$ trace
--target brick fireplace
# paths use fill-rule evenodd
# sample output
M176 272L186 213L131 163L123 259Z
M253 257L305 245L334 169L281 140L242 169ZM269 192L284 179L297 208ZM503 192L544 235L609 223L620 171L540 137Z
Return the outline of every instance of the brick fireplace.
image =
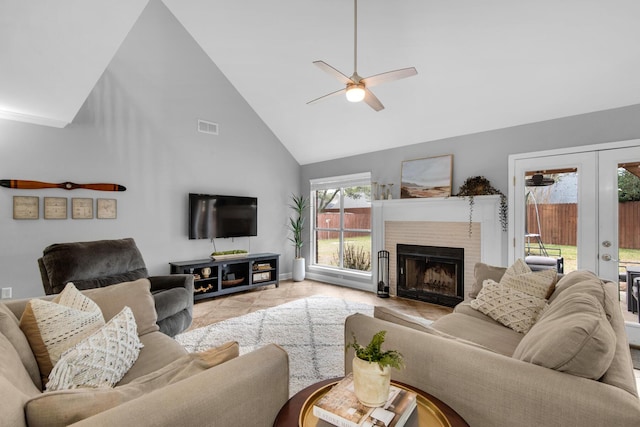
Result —
M463 250L463 257L462 298L466 298L471 289L474 278L473 273L475 263L479 261L494 265L506 265L506 233L502 232L498 217L499 205L499 196L475 196L473 219L471 226L471 235L469 235L469 200L456 197L420 199L405 199L374 201L373 206L373 226L375 230L383 230L383 233L374 233L373 248L374 254L383 249L389 251L389 276L390 294L398 296L398 284L397 245L412 245L457 248Z

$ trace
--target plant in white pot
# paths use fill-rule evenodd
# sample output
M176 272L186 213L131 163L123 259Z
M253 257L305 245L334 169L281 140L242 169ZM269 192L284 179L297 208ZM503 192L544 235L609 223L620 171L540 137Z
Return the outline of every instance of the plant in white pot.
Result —
M372 338L369 344L365 347L359 344L354 334L353 338L353 342L348 344L347 349L352 347L355 351L355 355L352 363L352 367L354 382L354 391L359 401L366 406L375 407L382 406L387 400L389 395L391 374L391 368L402 369L404 366L404 360L402 354L395 350L382 351L381 346L385 339L386 331L379 331Z
M292 276L294 281L303 281L305 277L305 259L303 258L301 253L304 242L302 233L303 233L305 221L304 212L308 205L308 199L302 195L291 194L291 204L288 206L295 212L295 217L289 217L289 229L292 233L292 237L288 239L294 244L295 250L295 257L293 261L293 272Z

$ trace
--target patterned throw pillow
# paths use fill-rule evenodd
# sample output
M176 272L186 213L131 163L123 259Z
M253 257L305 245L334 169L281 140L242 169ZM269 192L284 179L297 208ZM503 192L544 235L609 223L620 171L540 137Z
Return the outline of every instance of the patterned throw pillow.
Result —
M51 370L65 351L100 328L105 324L101 310L94 302L80 293L73 284L68 283L62 293L51 301L35 299L28 302L20 321L20 326L27 339L36 359L44 384Z
M541 312L545 308L546 304L545 300L494 281L490 279L486 279L483 286L476 299L470 302L471 307L477 310L517 332L526 334L535 323Z
M138 337L136 322L130 307L124 307L124 309L101 328L65 352L54 367L49 376L49 381L46 386L47 391L71 389L82 387L105 388L112 387L121 380L138 358L140 350L143 346Z
M499 282L504 285L525 293L544 299L548 299L553 292L557 277L557 272L553 269L539 271L533 272L529 267L522 259L518 259L507 270Z

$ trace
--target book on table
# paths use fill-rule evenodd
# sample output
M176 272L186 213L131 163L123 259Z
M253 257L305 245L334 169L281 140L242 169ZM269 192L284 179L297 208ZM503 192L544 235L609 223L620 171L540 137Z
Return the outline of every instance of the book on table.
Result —
M396 427L402 427L406 422L417 405L416 398L416 393L391 385L388 399L382 407L376 408L366 406L360 403L354 393L353 377L350 373L316 402L313 408L313 414L320 419L340 427L368 427L373 426Z

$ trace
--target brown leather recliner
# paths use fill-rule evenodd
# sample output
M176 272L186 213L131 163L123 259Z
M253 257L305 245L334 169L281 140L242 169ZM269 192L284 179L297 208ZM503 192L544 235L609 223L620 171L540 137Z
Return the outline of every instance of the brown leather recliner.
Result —
M73 282L77 289L82 290L103 287L148 277L151 283L151 291L154 297L160 331L172 337L187 329L191 325L193 312L193 275L183 275L149 276L147 269L140 252L132 238L53 244L44 249L42 257L38 259L44 290L47 295L60 293L68 282Z

